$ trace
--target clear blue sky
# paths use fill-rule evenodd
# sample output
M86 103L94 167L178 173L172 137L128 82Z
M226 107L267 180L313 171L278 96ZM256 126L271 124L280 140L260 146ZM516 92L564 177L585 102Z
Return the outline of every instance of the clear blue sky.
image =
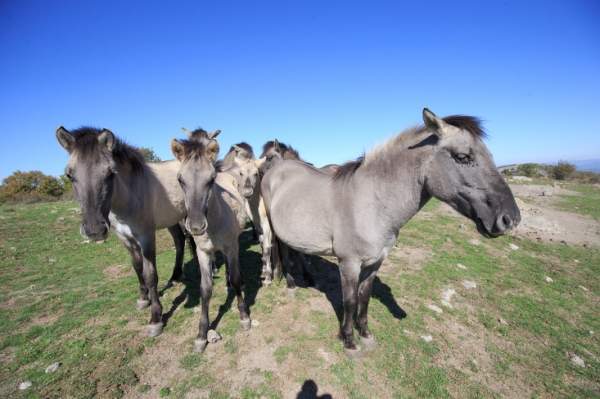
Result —
M600 158L600 4L596 1L525 1L329 2L269 2L29 1L0 1L0 178L16 170L38 169L51 174L61 174L67 157L53 135L58 124L71 129L83 125L107 127L132 144L151 147L164 159L171 158L169 143L172 137L181 137L180 126L221 130L222 155L231 143L244 140L257 148L274 136L297 147L306 160L319 164L348 160L407 127L420 122L421 108L426 105L439 115L461 113L482 116L491 135L488 143L498 164L525 161Z

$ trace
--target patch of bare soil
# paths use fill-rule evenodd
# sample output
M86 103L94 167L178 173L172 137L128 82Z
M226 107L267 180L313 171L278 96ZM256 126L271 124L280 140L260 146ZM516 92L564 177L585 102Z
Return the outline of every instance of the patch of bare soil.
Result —
M583 245L600 246L600 223L584 216L573 213L562 211L539 205L535 205L528 203L517 197L517 204L521 212L522 220L518 227L514 230L513 234L542 241L553 242L562 242L575 245Z
M62 315L62 313L54 313L52 314L42 314L37 316L31 320L31 325L37 326L48 325L52 324L58 320Z
M442 349L435 359L436 363L445 369L454 368L464 374L471 380L476 381L502 397L509 398L519 398L531 396L531 388L526 381L521 378L525 374L513 369L511 375L503 378L495 372L494 361L487 348L491 346L503 348L511 347L512 344L504 340L499 336L488 332L477 322L467 326L455 320L448 319L440 322L430 322L430 330L442 337ZM452 397L463 397L466 393L460 391L460 386L450 387Z
M427 261L432 255L432 251L429 249L421 247L399 246L394 246L390 252L389 256L385 260L381 268L378 273L383 276L396 274L408 271L415 272L421 270L425 265Z
M106 277L111 280L115 280L127 276L132 275L133 271L131 266L119 265L112 265L104 268L103 272Z
M578 214L558 210L551 207L556 195L579 195L578 193L557 186L531 185L513 185L511 187L521 213L521 224L510 234L540 241L560 243L561 242L574 245L600 246L600 224L592 219ZM447 204L442 204L437 210L444 214L463 218Z

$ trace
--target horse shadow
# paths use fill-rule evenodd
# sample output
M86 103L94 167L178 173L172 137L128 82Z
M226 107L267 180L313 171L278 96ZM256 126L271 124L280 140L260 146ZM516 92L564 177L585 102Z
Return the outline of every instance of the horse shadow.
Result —
M307 379L309 380L305 380L301 388L296 397L296 399L332 399L332 395L326 393L322 395L317 395L318 387L315 381L311 379Z
M306 269L310 277L307 282L303 276L294 275L300 271L295 270L293 274L298 287L305 288L314 288L324 294L334 310L340 324L343 319L343 302L341 280L338 265L322 257L316 256L305 256L305 261L310 264ZM376 299L385 306L393 317L400 320L406 317L407 313L400 307L393 296L391 288L376 276L373 282L371 297Z
M254 243L252 230L246 230L241 234L239 239L240 247L240 254L239 258L240 268L240 272L242 276L244 299L249 309L254 305L258 291L261 287L260 281L260 277L262 262L261 256L256 252L249 249ZM174 299L168 311L163 314L162 321L166 325L175 312L182 304L184 308L193 308L199 305L201 300L201 294L200 290L201 276L198 263L195 257L184 263L182 281L183 288L179 294ZM233 290L228 288L226 300L219 307L217 315L212 321L209 327L211 329L216 329L223 316L230 310L235 299L235 294ZM213 276L213 286L220 284L227 284L227 278L225 272L222 277L220 273ZM221 253L217 253L215 259L215 266L219 271L225 264L225 259ZM161 297L171 287L164 287L160 292Z

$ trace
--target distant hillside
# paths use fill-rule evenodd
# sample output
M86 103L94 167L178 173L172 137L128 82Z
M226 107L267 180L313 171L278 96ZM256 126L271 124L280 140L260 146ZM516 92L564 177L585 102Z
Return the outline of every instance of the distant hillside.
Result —
M576 167L578 170L585 171L590 171L600 173L600 159L590 159L592 160L587 160L571 161Z

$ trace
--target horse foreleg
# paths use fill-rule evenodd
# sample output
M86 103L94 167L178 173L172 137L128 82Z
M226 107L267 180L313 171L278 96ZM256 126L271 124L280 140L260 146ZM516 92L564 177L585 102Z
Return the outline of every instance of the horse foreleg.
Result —
M198 263L201 277L200 286L201 300L202 298L199 326L199 331L198 336L194 343L194 350L198 352L203 352L208 344L207 337L209 322L209 306L212 293L213 282L211 264L211 256L196 243ZM195 236L193 240L197 240Z
M154 231L151 235L139 241L141 244L141 251L143 259L143 278L148 291L148 295L150 302L151 317L147 332L149 336L153 337L161 334L163 329L162 314L162 306L159 299L157 284L158 286L158 277L156 267L155 238Z
M374 347L376 343L375 340L368 327L368 306L371 295L373 283L382 261L378 261L377 263L364 269L361 273L361 280L358 287L358 299L357 324L359 335L362 342L366 349L370 349Z
M342 339L346 353L351 356L357 353L359 349L354 342L353 332L354 320L354 316L356 311L358 299L357 295L360 269L361 265L359 261L347 260L340 261L339 271L340 270L342 294L343 298L343 319L340 331L340 338Z

